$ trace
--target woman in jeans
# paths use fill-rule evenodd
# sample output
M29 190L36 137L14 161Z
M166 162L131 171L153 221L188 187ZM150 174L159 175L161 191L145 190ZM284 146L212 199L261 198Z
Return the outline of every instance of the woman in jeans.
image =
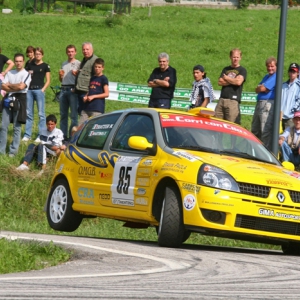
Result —
M36 101L38 110L39 121L38 126L38 135L34 142L40 142L39 134L46 128L45 105L45 92L46 88L50 85L50 66L46 63L43 62L43 58L44 52L40 46L35 49L35 55L34 60L28 66L28 72L31 73L31 82L27 94L27 115L24 138L21 140L26 142L31 139L32 129L34 118L34 101Z

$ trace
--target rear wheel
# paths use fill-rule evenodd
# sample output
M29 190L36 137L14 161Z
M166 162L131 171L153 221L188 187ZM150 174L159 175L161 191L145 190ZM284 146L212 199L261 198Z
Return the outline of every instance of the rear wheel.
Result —
M47 217L50 227L56 230L61 231L71 232L77 229L81 223L83 217L79 213L74 211L72 208L73 201L68 183L66 179L58 179L54 184L51 189L48 199L47 204Z
M181 198L179 192L177 188L173 186L168 186L170 187L166 187L165 193L165 197L163 201L161 212L160 220L158 230L158 242L159 246L168 247L179 247L184 242L185 234L186 230L184 229L182 211L182 207Z

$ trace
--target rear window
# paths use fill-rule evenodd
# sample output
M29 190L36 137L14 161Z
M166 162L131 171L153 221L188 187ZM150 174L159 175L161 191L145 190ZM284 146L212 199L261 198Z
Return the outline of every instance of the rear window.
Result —
M104 115L99 118L96 118L89 121L82 131L82 132L77 142L77 146L95 149L103 149L103 148L108 136L118 119L121 114L111 114L109 115Z

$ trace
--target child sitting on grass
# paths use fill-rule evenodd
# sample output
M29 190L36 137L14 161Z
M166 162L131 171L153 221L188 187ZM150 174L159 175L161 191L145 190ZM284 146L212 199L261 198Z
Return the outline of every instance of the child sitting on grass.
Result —
M33 160L33 159L37 157L37 161L39 165L41 165L42 169L38 175L41 175L44 171L46 167L47 157L52 156L59 156L60 152L66 149L66 146L62 144L63 138L63 134L61 130L56 128L57 118L52 114L47 116L46 120L46 124L47 128L41 132L40 137L41 142L38 145L34 144L30 144L27 149L25 155L23 163L15 169L19 171L24 171L29 170L29 165Z

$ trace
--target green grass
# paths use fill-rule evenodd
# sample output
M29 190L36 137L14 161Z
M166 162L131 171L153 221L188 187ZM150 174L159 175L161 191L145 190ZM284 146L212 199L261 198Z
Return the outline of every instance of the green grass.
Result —
M89 11L78 15L64 14L23 15L19 13L23 1L9 0L0 9L9 6L14 9L14 13L8 15L2 14L0 20L0 28L7 28L1 32L1 45L3 53L12 59L15 52L25 52L27 45L40 46L45 50L44 61L50 64L52 77L51 85L58 85L58 71L62 62L66 59L65 48L67 44L75 44L78 49L78 59L82 59L81 44L86 41L92 42L96 54L104 59L106 63L105 73L110 81L128 83L145 84L153 68L157 66L157 54L164 51L169 53L171 65L177 69L178 81L177 87L191 87L192 79L192 66L203 63L216 91L218 90L217 81L222 68L230 63L229 52L232 47L240 47L243 52L242 65L248 69L248 77L243 90L251 92L266 72L264 63L266 58L272 55L277 56L280 10L265 11L204 9L177 7L152 7L151 17L148 16L149 8L133 8L131 14L111 19L105 17L107 9L102 10ZM5 156L0 156L0 229L24 232L49 233L59 233L49 229L43 209L54 165L48 165L48 173L40 179L35 178L37 170L34 166L29 175L23 176L15 173L15 167L19 165L27 147L22 144L18 156L12 159ZM122 227L122 222L97 218L99 219L85 219L79 229L72 234L95 237L155 241L157 237L154 228L135 230ZM298 50L300 46L300 40L296 38L298 34L298 10L289 10L288 14L285 53L285 71L290 63L298 60ZM188 243L249 247L273 247L264 245L202 236L193 233ZM46 112L59 115L58 103L52 101L54 95L49 88L46 94ZM125 107L132 107L133 104L107 101L106 112ZM243 116L242 125L250 129L251 116ZM36 121L33 130L37 132ZM9 136L13 135L10 128Z
M48 244L43 244L36 242L32 242L12 241L8 241L4 239L0 239L0 246L1 250L0 255L0 274L29 271L34 269L37 270L52 266L69 260L71 253L53 244L52 242Z

